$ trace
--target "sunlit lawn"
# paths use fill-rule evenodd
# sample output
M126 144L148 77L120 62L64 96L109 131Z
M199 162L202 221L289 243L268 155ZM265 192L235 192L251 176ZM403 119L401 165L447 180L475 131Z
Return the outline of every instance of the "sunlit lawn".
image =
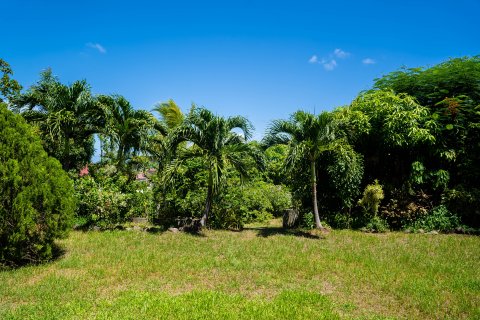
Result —
M45 265L24 267L16 270L0 272L0 319L83 319L88 318L111 319L207 319L321 319L350 318L381 319L385 318L424 319L480 319L480 237L457 235L437 235L390 233L377 235L350 231L335 231L319 236L314 233L285 234L280 228L270 226L265 229L251 229L240 232L226 231L208 231L199 236L168 232L153 234L137 231L91 232L73 232L68 239L59 241L66 253L54 262Z

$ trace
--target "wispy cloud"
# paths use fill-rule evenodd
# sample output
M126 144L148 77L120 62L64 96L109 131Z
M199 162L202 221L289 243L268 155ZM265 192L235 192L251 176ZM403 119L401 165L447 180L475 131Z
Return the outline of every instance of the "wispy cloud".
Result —
M338 65L337 60L340 59L345 59L350 56L350 53L338 48L337 48L326 57L324 57L320 60L317 55L313 55L308 61L309 63L314 64L321 64L326 71L331 71L335 69Z
M97 50L101 53L104 54L107 52L106 50L101 44L97 43L93 43L89 42L91 43L87 43L86 46Z
M337 58L344 59L348 57L351 54L338 48L334 50L333 55Z
M325 70L330 71L334 70L337 66L337 64L336 60L332 59L330 60L322 60L321 64L322 64Z
M362 60L362 63L366 65L371 65L376 63L377 62L373 59L369 58L366 58Z
M313 55L308 61L308 62L313 64L318 63L318 59L317 55Z

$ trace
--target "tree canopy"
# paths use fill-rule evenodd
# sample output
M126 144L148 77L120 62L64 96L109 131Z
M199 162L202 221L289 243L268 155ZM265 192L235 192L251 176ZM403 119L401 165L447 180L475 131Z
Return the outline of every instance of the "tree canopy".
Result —
M42 147L41 142L32 129L20 115L16 115L7 109L5 104L0 103L0 241L0 263L17 265L27 262L36 262L50 259L53 254L53 239L64 236L71 225L75 204L73 196L73 185L57 160L48 156Z

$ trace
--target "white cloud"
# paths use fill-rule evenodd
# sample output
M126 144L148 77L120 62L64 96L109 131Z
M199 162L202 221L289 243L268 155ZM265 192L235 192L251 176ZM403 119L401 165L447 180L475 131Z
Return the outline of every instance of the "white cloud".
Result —
M336 59L344 59L351 55L347 52L341 49L337 48L333 52L329 54L327 58L323 57L320 61L317 55L313 55L308 61L309 63L314 64L321 64L324 68L325 70L330 71L334 70L337 66L338 64Z
M103 53L101 54L105 54L107 52L106 50L101 44L97 43L87 43L86 45L91 48L98 50L98 52Z
M333 55L337 58L343 59L346 58L351 54L347 52L346 52L341 49L338 48L334 50Z
M325 70L330 71L334 70L337 66L337 64L336 60L332 59L332 60L325 61L327 60L322 60L322 64Z
M362 63L366 65L369 65L374 64L377 62L373 59L369 58L366 58L362 60Z
M315 55L313 55L308 61L308 62L313 64L318 63L318 57Z

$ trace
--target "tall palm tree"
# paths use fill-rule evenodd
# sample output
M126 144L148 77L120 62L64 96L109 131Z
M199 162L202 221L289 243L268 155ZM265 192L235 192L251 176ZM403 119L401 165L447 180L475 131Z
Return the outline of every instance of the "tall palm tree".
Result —
M285 169L291 171L303 160L307 158L310 163L310 168L312 199L313 208L316 228L320 229L323 228L319 216L317 198L317 181L316 164L317 160L323 152L334 149L342 141L335 138L335 125L332 117L330 113L326 112L316 115L302 111L297 111L291 116L290 120L278 120L274 121L267 131L267 134L263 141L265 145L284 144L289 146L289 152L285 162Z
M160 173L164 168L165 164L167 164L173 155L172 150L169 149L168 140L169 135L184 122L185 116L178 105L171 99L166 102L160 103L155 106L152 111L157 112L160 116L160 120L158 124L159 129L150 138L148 151L158 163L158 172Z
M30 88L28 92L16 98L13 102L16 109L21 112L27 121L36 125L39 129L43 139L45 148L49 154L55 157L61 162L64 169L69 170L83 165L90 160L93 155L93 134L98 133L105 124L106 117L105 111L91 94L90 87L85 80L77 81L68 86L61 83L52 74L51 69L41 73L41 78L38 83Z
M106 107L108 116L108 121L104 130L103 134L109 138L111 147L116 149L116 159L117 165L120 170L124 170L126 162L133 156L137 155L139 152L148 150L148 139L149 135L153 134L153 130L161 128L160 124L150 112L143 110L135 110L128 101L124 97L116 95L108 96L102 95L97 98L100 104Z
M185 116L178 105L176 104L174 100L171 99L166 102L160 103L155 106L153 110L157 112L161 115L162 120L165 124L168 129L172 130L179 126L185 120Z
M261 155L245 141L251 137L252 126L246 118L239 116L225 118L215 115L209 110L202 108L197 108L194 106L182 124L176 128L171 135L169 144L174 151L178 146L184 142L189 142L178 154L174 164L190 158L197 157L202 158L208 172L207 189L204 212L200 222L203 228L206 224L211 208L214 195L218 192L220 185L224 182L226 169L230 166L234 168L239 173L242 180L247 177L248 166L251 162L247 160L253 158L259 166L263 166L263 159ZM240 130L242 134L232 131L235 129ZM175 168L171 166L170 169Z

